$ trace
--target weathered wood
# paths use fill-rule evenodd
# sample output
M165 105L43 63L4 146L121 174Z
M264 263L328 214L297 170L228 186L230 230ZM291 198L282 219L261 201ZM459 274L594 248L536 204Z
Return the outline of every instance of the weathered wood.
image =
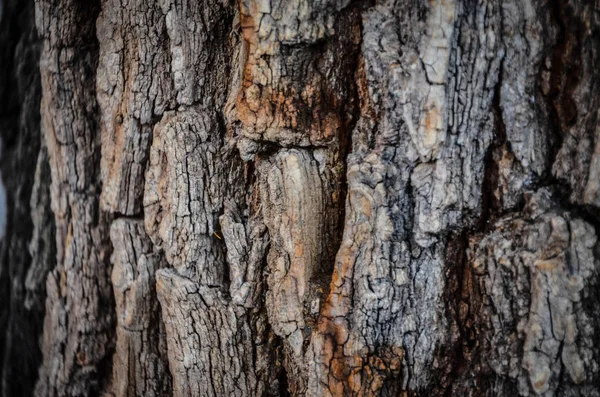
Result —
M115 297L117 320L116 350L113 359L112 385L108 388L114 396L163 396L171 393L171 379L166 360L166 344L163 323L160 316L160 309L156 295L156 281L155 274L158 269L164 266L162 256L154 248L144 229L143 221L121 218L112 223L110 233L114 250L113 259L113 269L111 278Z
M44 43L40 63L43 96L41 104L42 130L48 150L52 183L50 190L52 207L55 216L57 265L47 278L46 313L42 346L44 357L35 393L39 396L71 396L98 393L105 387L108 374L106 361L110 359L114 344L114 302L110 282L110 247L107 216L99 209L100 177L100 136L98 132L98 111L95 92L96 69L98 64L98 49L94 23L100 6L93 2L43 0L36 3L36 24Z
M9 206L32 220L20 235L9 218L10 243L2 243L9 263L0 268L2 296L12 303L2 306L1 356L6 364L21 345L10 348L18 322L16 306L42 315L45 277L48 294L37 395L312 396L600 396L598 303L600 132L598 113L600 2L576 0L400 0L396 1L206 0L36 0L36 24L44 45L41 60L43 145L27 148L22 140L8 156L21 165L25 150L39 160L22 169L28 176L22 186L35 186L22 209L9 193ZM34 105L24 96L12 96L4 89L2 101L27 109ZM17 390L4 363L3 394ZM28 242L31 258L11 260ZM26 30L0 41L14 43ZM22 340L32 342L35 331Z
M460 316L470 335L469 347L465 347L465 357L474 364L464 373L464 379L453 385L454 393L467 395L473 386L484 379L494 386L494 393L526 395L597 395L599 378L597 362L598 347L594 342L597 337L598 320L594 308L587 303L598 293L598 262L594 256L598 238L592 225L560 207L549 190L541 189L528 197L523 211L501 218L483 238L471 242L468 268Z

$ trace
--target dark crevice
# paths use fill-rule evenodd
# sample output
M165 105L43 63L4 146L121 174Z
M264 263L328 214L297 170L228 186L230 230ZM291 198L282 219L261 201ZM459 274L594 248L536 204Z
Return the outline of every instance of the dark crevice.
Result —
M556 34L551 56L549 91L545 98L549 121L548 125L551 151L548 159L547 174L541 182L540 187L549 187L562 209L569 211L573 216L584 219L594 227L597 235L600 235L600 209L594 206L574 202L572 198L573 188L567 181L554 175L552 168L562 147L565 136L573 125L578 121L578 110L573 97L583 74L583 38L587 36L584 28L586 24L577 13L576 5L569 2L564 3L558 0L554 0L549 3L551 20L556 28ZM573 152L568 155L581 156L585 154Z
M564 132L577 121L577 110L573 94L579 82L582 70L581 61L581 44L579 40L582 35L581 29L584 25L574 14L573 8L570 4L557 0L549 2L552 20L557 28L555 43L552 54L552 59L550 81L550 91L547 96L550 119L548 124L550 129L551 151L549 168L550 170L562 145Z
M1 139L0 168L3 185L1 194L5 194L6 202L0 204L0 217L4 218L0 223L6 222L4 230L0 231L4 236L0 241L0 396L6 397L31 395L38 376L38 367L42 357L38 342L43 331L45 284L35 286L35 290L27 289L26 280L34 262L29 250L29 244L34 232L30 202L32 195L38 156L40 152L40 117L39 110L41 95L40 74L38 68L41 46L35 30L33 1L8 0L0 3L1 10L0 31L0 133ZM50 269L46 267L37 271L44 273ZM50 267L53 263L40 263Z
M436 381L432 382L436 386L433 395L453 396L452 384L457 380L468 365L468 359L464 354L465 349L470 347L471 343L468 338L469 332L466 328L464 318L461 318L461 305L465 303L463 294L464 274L468 267L468 257L467 252L469 245L469 230L463 231L449 236L445 251L446 275L446 284L443 294L443 299L447 315L451 323L451 327L457 331L457 340L448 341L448 345L440 347L435 356L449 358L449 363L436 373Z
M336 234L333 239L334 243L328 247L328 256L325 262L329 265L323 266L323 272L327 274L327 281L323 297L328 295L336 255L340 248L345 227L346 213L346 204L348 192L347 170L348 160L352 150L352 135L360 116L360 95L357 80L365 77L358 74L363 70L361 63L360 50L362 42L362 21L360 11L361 3L354 3L346 9L339 23L350 27L350 35L355 37L354 42L351 37L341 38L337 44L344 48L351 48L345 54L339 65L347 91L344 107L339 109L342 125L338 133L338 154L337 159L339 166L336 171L338 178L338 188L337 203L333 203L337 208L337 224L334 229Z
M96 22L101 10L101 0L88 0L77 2L77 16L87 23L82 24L84 30L77 40L86 40L82 45L87 49L81 54L89 54L90 61L86 65L82 83L89 86L92 91L93 104L86 108L87 115L86 120L90 123L90 127L94 141L94 156L92 160L94 164L94 169L101 170L100 109L95 97L96 77L99 62L100 46L96 32ZM116 307L110 277L111 271L106 271L108 278L107 283L110 289L110 293L106 295L101 294L98 296L100 309L98 314L100 318L105 317L110 319L111 325L107 327L108 342L106 346L106 353L97 364L98 374L90 386L90 392L95 393L101 393L111 381L113 365L113 355L116 345L116 330L117 324L115 311ZM107 260L109 267L113 248L109 235L109 226L114 216L101 209L99 196L102 189L102 180L99 172L94 175L90 182L98 196L97 205L97 219L93 224L98 225L102 222L107 223L105 240L107 245ZM85 368L78 369L83 372Z
M507 136L501 103L501 94L505 60L502 56L498 69L498 79L494 86L490 117L493 117L493 138L485 153L483 161L484 173L481 188L481 211L474 225L448 235L445 249L446 283L443 294L443 301L454 339L449 341L447 346L442 346L436 353L436 357L441 357L448 362L435 374L436 378L432 384L436 385L430 394L448 397L455 395L453 387L466 371L470 371L473 360L473 354L477 354L476 330L472 328L472 323L469 319L472 315L473 305L478 298L471 289L471 276L468 252L472 239L489 231L495 221L504 214L501 194L497 191L500 187L500 167L499 160L504 150L512 152ZM483 373L475 375L482 385L490 381ZM500 20L501 32L503 24L501 15ZM492 389L483 387L481 391Z
M492 113L494 120L494 133L493 140L488 148L484 158L484 179L482 183L482 208L479 220L473 230L480 233L486 231L490 226L498 217L502 211L502 207L501 198L497 197L495 191L499 185L499 177L500 169L495 157L502 149L504 145L509 145L501 105L501 90L503 78L503 71L504 59L500 61L498 80L494 88L494 94L492 102Z
M278 388L279 396L284 397L292 396L291 395L289 391L289 386L287 372L284 366L279 367L279 372L277 377L278 383Z

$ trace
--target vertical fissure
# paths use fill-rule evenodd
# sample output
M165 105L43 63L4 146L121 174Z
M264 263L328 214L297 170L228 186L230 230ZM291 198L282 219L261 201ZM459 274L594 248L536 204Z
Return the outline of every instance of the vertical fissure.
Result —
M482 184L482 197L481 201L482 205L481 213L478 221L473 229L474 232L485 233L494 221L502 214L503 210L502 195L498 194L500 165L498 163L498 159L501 155L500 150L504 147L511 153L510 144L507 138L501 102L501 88L503 83L504 63L504 58L501 59L498 74L498 80L494 88L494 93L491 105L491 114L494 119L493 128L494 133L492 141L487 150L484 159L484 178Z

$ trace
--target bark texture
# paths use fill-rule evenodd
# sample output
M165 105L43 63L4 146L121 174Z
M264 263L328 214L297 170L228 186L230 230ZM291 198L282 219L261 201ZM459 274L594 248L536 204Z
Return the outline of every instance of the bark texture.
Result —
M451 396L600 396L600 241L600 2L579 0L91 0L13 0L0 3L1 115L3 148L0 166L6 189L7 213L0 268L0 396Z

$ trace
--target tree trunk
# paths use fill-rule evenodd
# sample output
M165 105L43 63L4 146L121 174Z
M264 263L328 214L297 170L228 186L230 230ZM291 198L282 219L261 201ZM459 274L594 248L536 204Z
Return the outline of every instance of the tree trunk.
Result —
M0 113L2 192L0 210L0 396L516 396L600 396L600 118L600 0L401 0L397 1L327 0L5 0L0 3Z

